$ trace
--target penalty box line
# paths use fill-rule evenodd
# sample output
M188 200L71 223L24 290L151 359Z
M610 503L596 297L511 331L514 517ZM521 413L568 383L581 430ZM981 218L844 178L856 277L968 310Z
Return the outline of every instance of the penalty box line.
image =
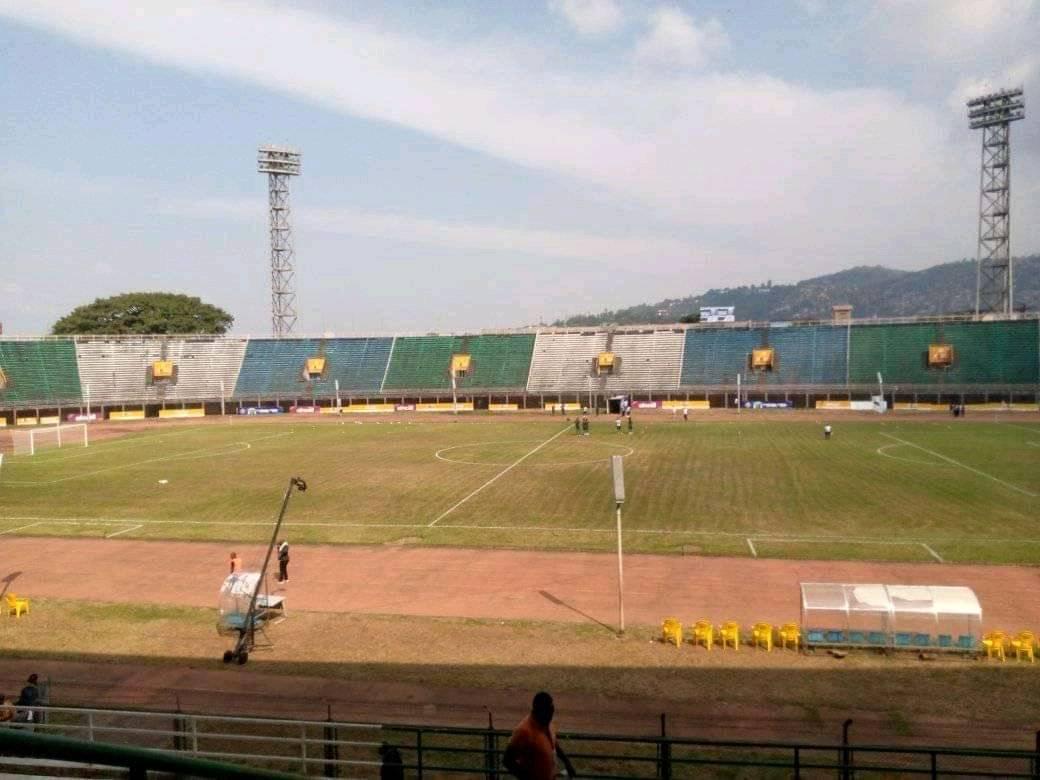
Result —
M1033 498L1040 497L1038 494L1015 485L942 454L926 448L922 446L887 433L882 432L881 435L907 446L913 447L926 453L939 458L951 464L993 481L1022 494Z
M571 429L570 424L563 429L522 456L440 515L427 525L430 527L436 526L438 522L448 516L458 508L502 477L525 460L549 444L557 438Z

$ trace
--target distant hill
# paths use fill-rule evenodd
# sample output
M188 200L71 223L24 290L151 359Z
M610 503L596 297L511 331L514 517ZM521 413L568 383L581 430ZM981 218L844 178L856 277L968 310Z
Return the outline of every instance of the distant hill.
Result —
M877 266L861 266L788 285L767 284L708 290L702 294L594 314L578 315L553 323L558 326L583 326L609 324L671 323L699 310L701 306L735 306L737 320L778 321L830 318L832 304L851 304L856 318L968 313L975 309L976 265L974 260L960 260L913 272L903 271ZM1031 311L1040 311L1040 254L1015 259L1014 267L1015 305Z

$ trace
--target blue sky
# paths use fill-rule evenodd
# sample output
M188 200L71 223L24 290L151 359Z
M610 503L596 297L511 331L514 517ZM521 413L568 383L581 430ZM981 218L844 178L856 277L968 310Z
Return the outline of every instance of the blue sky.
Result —
M924 0L741 2L574 0L271 4L254 0L165 3L0 0L0 132L6 161L0 173L0 318L7 333L43 333L60 314L95 297L133 290L177 290L200 296L234 313L237 333L268 333L266 182L255 170L256 147L264 142L295 146L303 153L303 175L292 182L300 333L417 332L520 326L584 311L676 297L718 286L798 279L863 263L913 269L975 254L979 137L966 127L964 98L990 87L1024 85L1028 118L1013 127L1013 248L1016 254L1040 251L1040 113L1029 104L1040 78L1040 3L1035 0Z

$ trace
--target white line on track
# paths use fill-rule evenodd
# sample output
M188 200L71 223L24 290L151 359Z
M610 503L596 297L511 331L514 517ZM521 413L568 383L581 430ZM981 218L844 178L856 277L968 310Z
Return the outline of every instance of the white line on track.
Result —
M943 558L931 547L927 544L923 542L919 543L937 562L941 563L945 562Z
M116 532L106 535L105 539L109 539L117 537L123 534L131 532L138 529L143 525L139 524Z
M753 543L751 538L747 538L746 541L751 553L752 553L753 557L757 558L758 557L756 549Z
M529 457L537 452L563 434L571 430L571 426L569 425L522 456L440 515L431 522L428 527L433 527L442 519L450 514L469 500L499 479L521 463Z
M929 449L917 444L910 442L887 433L882 432L881 435L894 440L908 446L913 447L985 478L989 479L1024 495L1035 498L1040 496L1036 493L1014 485L994 476Z

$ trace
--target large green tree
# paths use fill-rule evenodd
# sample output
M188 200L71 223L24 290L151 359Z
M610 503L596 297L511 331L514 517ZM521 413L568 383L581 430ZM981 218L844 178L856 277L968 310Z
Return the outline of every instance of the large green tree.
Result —
M202 302L200 298L180 294L137 292L123 294L96 300L92 303L78 307L55 323L52 329L53 335L94 334L225 334L235 320L229 313L215 306Z

